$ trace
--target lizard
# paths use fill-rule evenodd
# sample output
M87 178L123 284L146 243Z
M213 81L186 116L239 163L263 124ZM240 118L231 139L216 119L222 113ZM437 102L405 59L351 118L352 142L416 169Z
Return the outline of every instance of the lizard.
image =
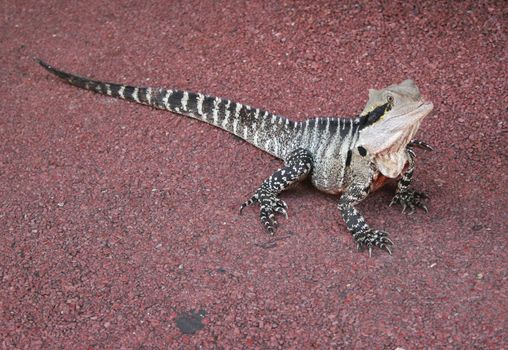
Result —
M401 204L404 210L409 207L411 214L417 207L427 211L425 203L426 195L411 188L412 178L415 167L414 146L432 151L431 146L420 140L413 139L423 118L433 110L433 104L423 98L413 80L405 80L399 84L394 84L379 90L369 88L369 97L364 109L359 115L351 118L327 117L310 118L302 121L295 121L267 111L234 101L201 93L172 89L130 86L89 79L60 70L36 58L43 68L74 86L109 96L138 103L200 120L229 132L277 158L282 159L285 164L264 180L251 197L240 206L240 214L245 207L255 203L259 205L259 219L268 233L274 234L277 226L276 214L282 214L287 218L287 205L278 195L293 184L309 178L313 186L321 191L339 196L337 206L348 230L357 244L357 249L367 247L371 256L373 246L392 254L393 243L386 232L371 228L356 207L363 200L373 191L384 185L387 179L396 179L397 183L394 197L390 204Z

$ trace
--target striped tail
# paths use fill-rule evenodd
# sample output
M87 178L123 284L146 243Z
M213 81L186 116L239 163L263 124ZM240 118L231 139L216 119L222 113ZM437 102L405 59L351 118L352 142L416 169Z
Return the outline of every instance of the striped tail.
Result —
M57 69L37 58L38 63L48 71L74 86L106 95L166 110L200 120L225 130L243 139L261 149L283 160L288 152L286 144L291 139L295 132L295 123L290 120L263 110L226 99L187 91L145 87L136 87L93 80L68 73Z

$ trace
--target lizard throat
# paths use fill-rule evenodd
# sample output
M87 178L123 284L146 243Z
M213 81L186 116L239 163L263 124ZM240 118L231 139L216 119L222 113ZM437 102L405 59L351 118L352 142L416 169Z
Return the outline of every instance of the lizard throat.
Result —
M419 125L415 125L412 129L405 133L387 148L373 155L372 156L372 161L383 175L391 178L395 178L399 176L403 170L408 160L406 149L407 145L415 135Z

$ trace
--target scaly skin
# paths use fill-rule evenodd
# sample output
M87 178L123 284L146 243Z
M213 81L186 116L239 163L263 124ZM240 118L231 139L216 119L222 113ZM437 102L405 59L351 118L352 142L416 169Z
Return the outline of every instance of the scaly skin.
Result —
M166 110L202 121L225 130L240 137L260 149L284 161L284 165L264 181L248 201L242 204L240 211L255 202L260 205L260 221L268 232L273 234L277 225L275 214L287 215L287 204L277 196L293 183L309 178L314 186L321 191L342 195L338 202L339 210L358 247L367 247L370 254L374 246L391 253L392 242L386 232L370 228L356 207L376 186L376 180L382 177L395 178L400 177L392 204L398 203L412 212L417 208L427 209L424 202L425 195L410 189L414 167L414 146L429 150L430 146L420 140L412 140L421 120L431 111L433 105L423 101L416 86L410 80L379 90L370 90L369 99L363 112L355 118L315 118L296 122L260 109L218 97L185 91L156 88L135 87L92 80L64 72L38 60L45 69L72 85L106 95Z

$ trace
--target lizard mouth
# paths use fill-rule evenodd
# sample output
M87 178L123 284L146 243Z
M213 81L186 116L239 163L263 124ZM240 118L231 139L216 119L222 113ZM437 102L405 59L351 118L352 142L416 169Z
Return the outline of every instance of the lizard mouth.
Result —
M403 110L398 114L393 117L393 119L399 118L410 119L415 122L420 120L421 119L422 119L432 111L433 107L433 103L431 102L423 102L415 109L409 112L406 112Z
M430 102L421 102L415 109L415 105L410 105L397 111L393 111L395 115L385 119L380 122L377 131L385 133L386 136L390 135L391 136L399 135L399 137L408 133L415 133L422 119L428 115L433 110L433 104Z

